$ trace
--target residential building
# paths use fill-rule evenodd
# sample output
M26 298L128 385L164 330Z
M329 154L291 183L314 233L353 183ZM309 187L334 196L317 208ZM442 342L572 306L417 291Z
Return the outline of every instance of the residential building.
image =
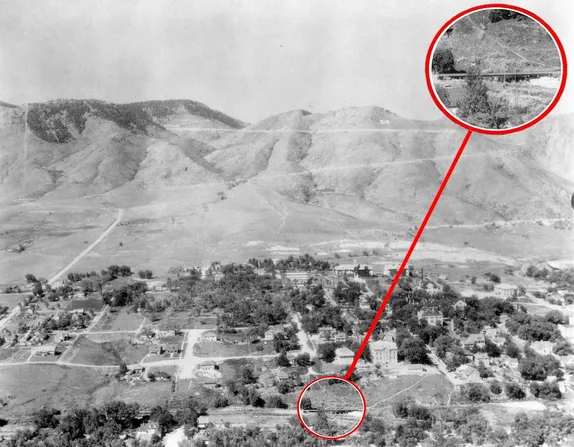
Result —
M558 328L562 336L567 340L573 343L574 339L574 325L570 324L566 325L558 324Z
M461 346L465 349L471 349L475 344L478 348L483 349L485 346L485 338L484 334L470 334L469 336L461 340Z
M336 358L335 362L339 364L351 364L353 360L355 355L353 351L346 347L343 347L336 349Z
M474 356L474 363L477 365L482 361L485 366L490 366L490 358L486 353L482 352L477 352Z
M373 342L370 343L370 349L373 363L378 364L382 366L389 366L398 364L398 349L396 344L394 340L383 340L385 339Z
M215 331L210 330L205 332L201 335L201 341L206 341L213 342L217 341L218 337L217 332Z
M335 267L335 272L337 277L341 277L343 278L347 276L353 276L354 274L354 270L356 266L355 264L342 264Z
M359 277L360 278L364 278L372 276L372 269L370 266L366 265L362 265L358 264L360 265L355 266L354 271L355 275Z
M323 326L318 328L318 332L319 336L322 340L326 341L330 340L332 336L335 331L335 329L329 326Z
M341 332L336 332L332 337L334 342L337 343L343 343L345 342L347 338L346 334L345 334Z
M464 311L464 310L467 306L467 304L462 300L458 300L453 306L454 309L457 310Z
M35 350L35 354L38 355L44 356L53 355L58 355L59 353L58 347L55 345L44 345L37 347Z
M163 349L166 354L172 354L170 355L177 354L178 354L180 350L180 346L179 344L175 344L171 343L173 344L166 344L162 346Z
M162 345L157 344L153 344L149 346L149 354L160 355L162 354Z
M278 381L280 381L280 382L289 380L290 378L289 374L283 370L280 370L277 374L276 376Z
M499 298L508 299L514 298L518 296L518 286L502 283L494 285L494 295Z
M161 432L158 423L150 421L150 422L138 428L135 433L135 438L139 441L147 442L151 442L152 437L155 435L161 436Z
M216 362L212 361L209 361L205 363L199 365L198 369L201 371L215 371L219 369L219 367Z
M417 312L417 317L419 321L424 320L430 325L435 326L442 326L444 319L442 312L439 311L434 308L424 308Z
M308 281L311 277L310 273L307 271L289 271L285 273L285 278L295 285L306 285Z
M213 276L214 276L214 280L218 282L219 281L221 281L224 277L225 276L224 274L220 272L215 272Z
M536 341L538 342L533 342L530 347L533 350L537 353L541 355L547 355L552 354L553 343L552 343L548 341Z
M283 327L278 327L280 328L269 328L265 333L263 338L264 342L269 342L274 340L274 336L277 334L282 333L284 329Z

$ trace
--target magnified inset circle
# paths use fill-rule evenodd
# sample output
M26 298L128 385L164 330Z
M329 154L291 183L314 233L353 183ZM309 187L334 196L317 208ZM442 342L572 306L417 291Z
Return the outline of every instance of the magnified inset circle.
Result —
M366 416L366 401L362 392L357 385L346 379L335 376L326 376L315 380L306 385L299 396L297 404L297 411L300 421L305 429L315 436L328 440L336 440L344 438L355 432L360 426Z
M567 63L564 49L557 35L548 24L532 12L515 6L502 4L489 4L471 8L450 19L439 31L433 40L427 53L425 70L427 85L434 101L444 114L460 126L472 131L489 134L505 134L519 131L531 126L547 116L557 103L564 91L567 74Z

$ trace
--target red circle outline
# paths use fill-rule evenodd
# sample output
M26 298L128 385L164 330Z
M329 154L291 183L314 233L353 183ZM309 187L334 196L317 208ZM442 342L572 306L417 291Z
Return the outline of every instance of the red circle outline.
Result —
M298 418L304 429L314 436L326 440L339 440L348 437L357 431L363 423L366 416L367 408L365 396L359 387L353 382L343 377L337 376L322 376L311 381L303 388L298 397L296 409ZM358 424L350 431L342 435L333 437L329 437L321 435L315 432L308 427L302 418L300 408L300 403L303 396L307 389L315 383L328 379L337 379L347 383L354 387L358 392L362 400L363 408L362 416Z
M493 3L476 6L465 10L459 13L445 23L439 30L433 39L428 49L425 61L425 74L427 86L433 100L437 106L451 121L468 130L474 132L491 135L497 135L508 134L521 131L536 124L547 116L555 107L562 95L565 88L567 76L567 62L565 50L560 40L555 32L542 18L528 10L517 6L499 3ZM516 127L505 129L486 129L474 126L464 122L451 113L440 101L434 90L431 79L431 58L437 43L439 39L448 28L456 21L464 16L476 11L493 8L508 9L524 14L533 19L543 26L552 37L559 51L562 67L562 77L560 86L552 101L541 114L529 121Z

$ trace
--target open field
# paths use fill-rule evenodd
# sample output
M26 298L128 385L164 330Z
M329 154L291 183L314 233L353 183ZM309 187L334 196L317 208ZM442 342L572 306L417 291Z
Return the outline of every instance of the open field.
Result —
M145 382L140 384L132 385L124 381L120 382L110 381L108 386L99 388L92 396L94 405L100 405L113 400L122 400L129 403L138 403L142 406L151 406L162 405L172 396L171 389L172 386L170 381L161 381L149 383Z
M23 366L0 367L0 392L1 396L12 395L15 399L10 399L8 405L0 409L0 415L12 415L37 409L44 405L48 407L69 408L88 404L94 391L108 383L108 379L94 369L86 368L40 365L27 365Z
M5 208L0 213L0 220L3 224L3 230L0 234L0 250L2 254L0 269L3 274L2 283L22 282L25 274L30 272L48 278L55 274L73 259L92 242L97 239L109 224L115 220L117 213L115 209L107 209L97 204L86 201L73 201L31 202ZM20 244L26 249L20 253L4 251Z
M117 310L112 310L108 308L105 314L91 330L92 332L103 331L136 331L144 320L144 317L137 313L124 308Z
M7 306L10 310L17 305L28 296L31 294L29 293L12 293L10 294L0 294L0 306Z
M395 379L384 377L375 381L371 381L367 384L359 384L366 398L369 411L375 413L377 408L383 408L392 404L395 400L410 396L416 399L419 403L428 405L445 404L448 400L448 395L454 389L451 384L442 374L435 374L421 376L403 375L399 376Z
M239 344L224 343L218 342L203 341L195 344L193 347L193 354L200 357L224 357L243 356L269 354L275 353L272 344L265 344L261 343L255 344L249 344L245 343ZM261 350L257 350L258 346Z
M94 342L82 334L71 349L72 355L65 359L70 362L79 364L102 365L116 365L123 361L127 364L138 363L147 354L148 350L147 345L133 345L126 339L122 339L105 342Z

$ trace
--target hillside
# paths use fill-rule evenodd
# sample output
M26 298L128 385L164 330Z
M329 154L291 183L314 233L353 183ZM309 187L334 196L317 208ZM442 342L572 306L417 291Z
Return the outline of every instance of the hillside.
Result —
M501 20L493 23L488 19L489 11L479 11L463 17L453 25L451 36L442 36L436 47L451 49L456 63L456 69L465 71L478 58L485 73L495 72L551 71L560 69L560 60L558 51L554 42L549 34L536 22L525 16L509 20Z
M421 122L406 119L380 107L351 108L323 113L294 110L242 127L242 122L179 103L144 103L116 110L132 110L125 115L110 112L116 106L72 103L69 110L62 101L56 108L50 103L37 106L39 135L26 125L26 107L0 107L0 196L4 205L0 218L6 225L0 237L0 250L24 244L25 252L4 252L6 265L15 276L32 265L43 271L64 265L114 220L118 209L124 210L122 223L77 267L100 268L111 262L130 263L135 258L142 267L167 269L171 265L219 259L242 259L250 255L281 255L320 248L327 251L350 244L376 247L409 238L412 228L419 224L465 134L447 121ZM567 145L574 130L570 117L549 118L524 135L499 138L474 134L433 216L429 236L449 245L467 241L474 228L493 221L543 221L571 217L569 199L574 186L570 174L574 164ZM476 246L498 251L508 241L521 248L522 229L511 233L482 235ZM568 250L563 238L556 243L545 243L544 250ZM71 118L86 105L90 108L79 120ZM461 230L440 231L453 226Z

